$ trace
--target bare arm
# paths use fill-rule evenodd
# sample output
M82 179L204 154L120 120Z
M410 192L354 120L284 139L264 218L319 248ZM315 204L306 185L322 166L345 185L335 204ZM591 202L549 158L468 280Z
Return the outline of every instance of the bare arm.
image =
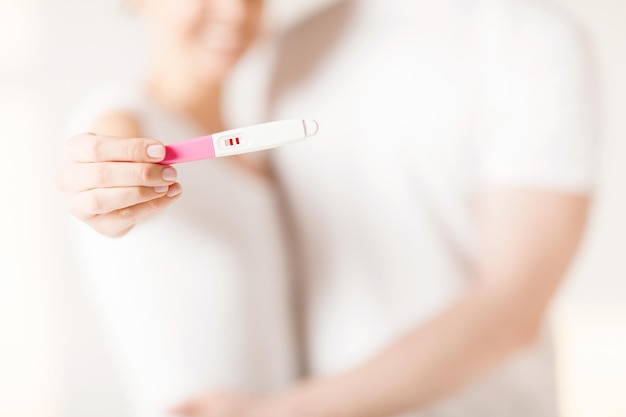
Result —
M205 395L187 402L174 411L181 415L208 417L384 417L423 408L453 393L514 353L534 343L550 303L576 250L587 216L588 198L558 193L516 189L493 191L482 199L480 211L482 244L473 288L448 309L425 325L415 329L365 364L342 375L307 381L277 396L265 399L219 393Z
M424 407L448 395L499 363L509 355L533 343L541 326L550 302L558 287L576 250L587 217L588 199L584 197L537 191L509 189L493 192L484 198L481 205L482 245L474 288L449 309L426 325L416 329L367 363L343 375L306 383L285 395L278 402L287 403L292 415L318 417L382 417Z

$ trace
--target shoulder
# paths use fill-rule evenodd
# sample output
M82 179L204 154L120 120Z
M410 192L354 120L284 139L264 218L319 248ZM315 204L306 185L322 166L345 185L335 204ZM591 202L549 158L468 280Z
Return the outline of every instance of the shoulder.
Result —
M527 45L532 47L567 48L578 47L585 42L585 30L577 18L558 5L549 1L527 0L499 0L495 2L484 0L479 0L481 7L483 19L491 20L489 26L498 26L502 32L507 34L506 38L512 39L519 46Z
M524 80L538 88L552 88L567 84L588 88L592 86L595 61L592 45L584 27L576 18L550 2L527 0L497 0L493 2L485 0L476 0L483 5L475 25L478 35L481 60L479 64L486 74L497 74L499 80ZM516 82L509 82L510 86L521 85ZM493 81L486 79L489 84Z

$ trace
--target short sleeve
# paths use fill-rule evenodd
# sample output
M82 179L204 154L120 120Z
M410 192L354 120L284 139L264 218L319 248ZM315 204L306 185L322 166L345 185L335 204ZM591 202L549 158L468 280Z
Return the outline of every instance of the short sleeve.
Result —
M560 191L586 194L592 190L595 181L598 130L596 113L597 103L591 53L582 30L565 19L546 12L523 17L514 25L503 30L500 37L488 41L486 65L483 69L482 110L480 135L481 171L482 184L487 188L506 186L523 186L554 189Z

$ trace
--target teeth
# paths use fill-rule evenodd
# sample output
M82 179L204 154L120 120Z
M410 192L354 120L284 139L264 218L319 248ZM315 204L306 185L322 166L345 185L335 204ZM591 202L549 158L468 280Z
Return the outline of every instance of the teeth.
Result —
M227 51L238 50L243 42L243 36L237 31L227 27L214 26L214 27L205 30L203 37L203 42L208 48L213 49Z

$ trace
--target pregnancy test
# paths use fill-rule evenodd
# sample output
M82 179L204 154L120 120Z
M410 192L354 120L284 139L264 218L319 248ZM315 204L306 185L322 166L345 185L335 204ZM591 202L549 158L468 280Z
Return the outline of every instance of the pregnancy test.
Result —
M295 142L311 137L317 134L319 128L317 122L313 120L295 119L267 123L223 132L184 141L166 146L166 157L160 164L167 165L241 154L269 149Z

